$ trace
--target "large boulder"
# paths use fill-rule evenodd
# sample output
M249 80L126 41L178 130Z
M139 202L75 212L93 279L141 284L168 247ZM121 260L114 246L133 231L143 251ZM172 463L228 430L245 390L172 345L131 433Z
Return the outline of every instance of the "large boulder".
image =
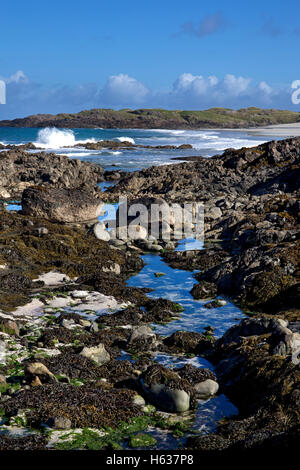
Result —
M43 186L38 187L32 187L25 190L22 195L22 211L25 215L47 219L54 222L73 223L77 223L95 220L101 214L102 203L98 200L94 198L87 192L77 189L50 189Z
M99 165L70 158L66 156L43 152L37 153L27 153L23 147L18 147L6 152L1 152L0 164L1 186L0 192L2 198L19 198L25 188L35 185L43 185L54 188L83 188L92 192L97 190L97 183L103 180L103 169Z
M207 379L207 380L198 383L194 385L195 390L198 397L200 398L204 398L212 396L216 394L219 388L219 386L217 382L211 379Z

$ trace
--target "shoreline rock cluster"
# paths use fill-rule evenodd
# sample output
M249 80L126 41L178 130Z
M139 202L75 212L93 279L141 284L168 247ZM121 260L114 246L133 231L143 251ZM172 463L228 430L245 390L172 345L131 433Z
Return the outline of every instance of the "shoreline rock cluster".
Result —
M299 236L300 138L271 142L250 149L226 150L223 155L207 159L203 158L196 162L150 168L126 176L104 194L106 198L126 195L129 199L145 201L158 200L182 204L187 201L203 202L205 210L205 240L208 246L206 250L186 252L167 252L163 254L163 259L173 267L192 270L201 269L200 273L196 275L199 285L194 287L192 293L199 300L205 295L226 295L232 298L246 308L269 313L289 312L288 318L297 317L299 310Z
M115 187L100 195L95 188L104 171L96 166L43 153L35 155L13 150L0 154L1 185L9 192L16 184L15 195L22 193L23 213L0 211L0 426L5 432L0 434L0 449L118 449L138 443L137 448L160 446L148 433L149 426L159 432L166 431L177 438L189 449L198 449L204 453L262 449L296 446L300 427L300 365L299 250L299 176L300 139L289 139L279 142L272 142L252 149L228 150L221 156L166 167L152 168L121 177ZM154 332L150 325L169 322L180 316L181 306L169 300L148 298L149 289L128 287L126 280L143 267L139 254L148 248L139 240L130 245L117 246L100 239L93 232L94 223L84 218L97 214L98 202L121 194L142 202L162 198L179 203L196 198L204 201L206 209L206 242L203 250L180 253L164 246L161 256L172 268L198 271L192 293L196 298L209 300L210 306L221 306L219 295L231 297L248 311L248 317L232 327L220 338L215 338L213 328L207 327L202 333L179 331L165 337ZM190 432L198 400L210 397L224 392L239 409L239 415L219 422L216 432L196 435ZM185 357L200 356L214 364L214 371L187 364L176 369L159 364L156 359L157 352ZM82 224L75 224L72 215L77 202L82 211Z
M103 175L103 170L100 166L75 159L70 159L66 156L43 152L35 153L29 153L24 150L17 148L18 149L0 152L0 198L5 199L20 199L24 190L33 186L44 186L49 188L70 189L75 188L88 191L94 195L99 194L100 190L96 184L104 180Z

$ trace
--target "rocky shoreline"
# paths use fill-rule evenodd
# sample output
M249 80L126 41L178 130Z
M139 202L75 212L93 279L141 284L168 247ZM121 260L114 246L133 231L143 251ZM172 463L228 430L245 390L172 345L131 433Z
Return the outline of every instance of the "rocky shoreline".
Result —
M151 168L130 174L107 174L107 179L116 181L116 185L103 193L97 185L106 175L100 167L44 152L31 154L20 148L0 153L1 196L5 200L22 197L22 212L0 211L0 431L0 449L87 449L160 448L159 436L166 433L187 449L198 449L203 453L297 447L300 427L300 373L298 355L300 348L299 263L299 226L300 138L268 143L251 149L228 150L221 156L190 162ZM121 195L142 202L161 201L182 203L197 198L205 203L205 245L202 251L174 252L175 244L154 240L120 243L97 235L95 223L103 202L117 199ZM233 299L249 317L232 327L220 338L214 337L214 330L208 326L202 333L182 331L164 337L153 331L153 324L166 324L181 315L182 307L171 300L148 298L149 288L128 287L127 279L144 266L140 254L146 251L157 252L171 268L198 271L192 293L195 299L206 299L212 308L222 308L220 297ZM239 410L239 415L219 421L217 431L206 434L191 432L199 399L205 399L224 392ZM177 369L161 365L156 359L157 352L185 357L202 357L214 364L214 370L196 367L188 363ZM76 208L80 216L75 223Z

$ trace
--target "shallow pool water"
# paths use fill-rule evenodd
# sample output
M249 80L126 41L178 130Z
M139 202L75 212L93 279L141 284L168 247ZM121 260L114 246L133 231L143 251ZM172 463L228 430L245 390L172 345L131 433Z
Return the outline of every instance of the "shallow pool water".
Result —
M173 269L164 262L159 255L153 254L148 254L141 257L146 264L142 270L136 275L130 278L128 282L128 286L141 287L149 287L155 290L147 295L150 297L157 298L162 297L179 303L184 307L184 311L180 315L179 319L164 325L155 325L155 331L160 334L165 335L169 335L178 330L202 332L206 326L210 326L215 327L215 336L222 336L228 328L244 317L244 315L238 307L228 301L225 306L209 309L203 307L208 301L204 301L194 300L190 292L193 286L196 282L192 272L178 269ZM154 276L156 272L164 273L164 276L158 277Z
M18 202L20 201L13 202L15 201L12 201L8 203L7 204L5 207L7 211L21 211L22 209L22 205Z
M203 240L198 239L194 238L189 238L185 239L178 241L175 251L188 251L199 250L203 249L204 245L204 244Z
M147 295L154 298L163 297L179 303L184 307L184 311L180 314L180 318L165 325L154 325L156 332L167 336L178 330L203 332L204 327L209 325L215 327L215 336L221 336L229 328L244 316L236 306L229 302L225 306L209 309L203 307L207 301L194 300L190 292L196 281L193 272L170 268L158 254L148 254L141 257L146 264L138 274L130 278L127 285L138 287L150 287L154 290ZM204 434L216 431L218 422L221 418L238 415L238 410L223 393L206 400L199 400L195 419L190 431L184 438L177 440L177 446L169 432L165 434L164 439L158 434L159 448L176 448L179 444L184 445L187 436L190 432ZM176 369L187 364L202 368L208 368L214 372L214 366L204 358L198 356L190 357L179 355L173 355L157 352L153 359L165 366ZM193 241L189 240L186 244L182 243L178 248L187 249L189 245L195 246ZM156 277L154 273L163 273L164 276ZM122 359L129 358L125 353Z
M195 431L198 433L205 434L211 432L215 432L217 428L217 424L220 419L227 417L234 416L238 415L238 410L224 394L220 394L207 400L199 400L199 404L196 413L196 418L192 427L191 426L191 431Z

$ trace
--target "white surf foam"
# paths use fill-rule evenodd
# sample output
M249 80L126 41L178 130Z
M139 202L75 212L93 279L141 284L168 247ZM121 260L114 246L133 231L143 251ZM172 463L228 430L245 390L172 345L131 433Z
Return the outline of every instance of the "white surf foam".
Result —
M265 140L256 140L232 138L225 138L221 139L219 138L216 140L212 139L208 139L204 142L196 142L192 144L195 149L209 149L217 151L222 151L228 148L232 148L237 149L244 147L248 148L257 146L265 142Z
M69 152L63 153L59 152L59 155L70 157L83 157L88 156L86 157L90 156L90 153L84 152Z
M254 147L267 141L263 139L248 139L245 135L236 137L226 134L225 132L213 130L209 131L203 130L198 131L188 130L173 130L157 129L152 131L160 135L152 138L153 143L159 143L160 145L169 144L173 145L192 144L193 148L198 150L202 149L206 149L212 152L225 150L227 148Z
M37 147L48 149L55 149L67 147L73 147L77 144L81 143L82 144L92 142L90 143L96 142L95 138L83 140L76 140L75 135L73 131L68 129L58 129L54 127L48 127L44 129L41 129L38 133L38 140L33 144Z
M118 137L117 140L121 142L128 142L134 144L135 144L135 142L133 138L129 137Z

